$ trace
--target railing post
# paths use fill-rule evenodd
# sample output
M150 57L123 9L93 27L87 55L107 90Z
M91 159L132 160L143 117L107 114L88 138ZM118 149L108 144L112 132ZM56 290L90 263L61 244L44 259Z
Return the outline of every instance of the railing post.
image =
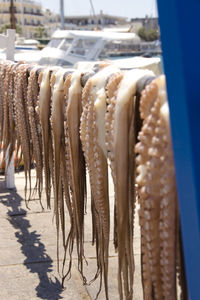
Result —
M9 147L11 146L9 146L6 152L5 159L5 175L6 187L10 189L11 189L15 188L14 171L14 154L12 157L9 165L8 166ZM8 29L7 31L7 35L5 38L7 42L6 53L6 59L14 61L15 42L15 30L11 29Z
M9 147L11 146L9 146L6 152L5 157L5 173L6 187L9 189L14 189L15 187L15 183L14 172L15 168L14 163L14 156L13 154L9 164L8 166L9 152Z
M6 57L7 60L10 60L14 61L15 44L15 30L13 29L8 29L7 32L7 42Z

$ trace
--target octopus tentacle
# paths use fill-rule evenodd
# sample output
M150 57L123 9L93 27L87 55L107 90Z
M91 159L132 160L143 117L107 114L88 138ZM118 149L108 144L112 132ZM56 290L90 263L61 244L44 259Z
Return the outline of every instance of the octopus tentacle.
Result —
M16 142L16 156L17 158L20 151L20 157L19 164L23 159L23 155L21 149L21 141L18 117L17 110L17 108L15 104L15 100L17 92L17 88L21 88L19 86L19 80L18 75L19 77L18 70L18 66L24 64L22 63L17 63L13 69L13 89L12 100L13 114L15 126Z
M176 284L176 238L176 234L175 230L176 226L176 219L177 201L175 175L173 157L169 124L169 109L166 100L166 91L164 76L159 78L156 82L159 87L158 94L158 98L161 103L160 113L160 117L157 122L157 126L155 131L155 135L151 142L156 149L159 143L159 149L162 144L162 155L160 159L163 163L162 167L160 171L161 176L160 181L161 185L160 196L161 194L160 213L160 240L161 250L160 254L162 283L163 291L163 299L177 299Z
M64 278L71 273L72 257L74 234L74 225L72 205L71 203L69 191L69 177L67 171L67 165L65 161L65 129L64 131L65 124L64 120L65 110L64 83L64 78L65 70L62 69L55 72L51 80L52 90L52 104L51 117L52 135L54 150L54 191L56 196L57 189L59 189L59 194L57 200L55 197L55 213L56 215L57 231L59 226L59 219L58 210L60 215L60 221L62 233L64 250L64 254L63 267L62 271L63 277L62 284L64 284ZM65 197L65 201L67 206L71 224L67 239L65 237L65 225L64 202L64 195ZM67 250L69 250L70 259L67 273L64 276L64 269L66 258ZM56 169L55 162L60 162L60 169ZM60 251L57 249L57 253ZM59 119L55 119L59 117Z
M61 103L63 100L63 77L62 79L63 71L59 69L52 74L50 83L51 85L51 115L50 119L52 136L53 148L53 167L54 189L54 212L56 217L57 237L57 257L59 260L59 253L58 249L59 239L59 200L61 195L60 192L60 183L59 185L60 177L60 146L61 142L62 122L62 107Z
M25 199L27 199L27 181L29 177L30 193L31 191L31 160L32 154L30 138L30 129L28 121L27 97L27 70L29 66L30 65L20 65L17 67L16 82L16 88L14 96L14 100L16 116L17 123L16 121L17 128L16 126L18 136L20 139L21 146L24 159L25 182Z
M51 207L50 199L51 195L51 181L53 154L52 141L50 125L50 105L51 97L50 74L50 70L51 69L47 68L46 69L40 72L38 79L38 84L40 85L40 89L38 97L37 113L38 113L39 118L41 126L42 136L43 161L44 166L45 182L45 187L47 203L47 208Z
M97 264L98 268L95 278L100 274L100 288L97 297L101 290L102 276L104 277L104 282L106 297L108 300L108 284L107 280L108 274L108 261L110 221L108 189L107 151L105 144L105 128L106 98L105 85L109 76L118 71L118 69L114 67L106 67L88 80L83 92L83 113L81 119L81 129L80 134L86 162L89 172L92 194L94 202L94 207L96 212L95 216L96 234L96 245L98 245L97 252Z
M133 225L135 201L134 182L135 166L133 149L135 140L134 133L134 96L136 92L136 84L139 79L150 72L141 70L132 70L123 74L123 78L119 74L117 78L114 78L114 82L110 81L110 95L107 118L108 123L107 128L107 143L111 165L115 191L115 195L117 220L117 229L118 261L118 285L121 300L125 295L125 299L132 299L133 295L133 276L134 270L133 247ZM117 92L112 93L113 88L112 85L117 86Z
M34 67L30 72L30 75L28 79L28 89L27 93L28 107L28 113L30 125L31 136L33 147L33 156L36 163L36 178L37 176L36 188L38 185L38 191L40 201L41 199L42 188L43 180L42 172L43 170L43 165L41 138L40 130L38 130L39 123L38 116L36 112L37 98L38 98L39 90L37 75L37 73L38 67Z
M140 206L139 217L140 217L141 235L141 250L142 272L142 281L144 293L144 300L152 299L153 290L152 286L152 282L150 265L148 257L148 241L146 235L146 231L145 227L150 228L148 222L145 223L145 206L143 203L145 199L146 195L144 190L141 186L141 192L142 193L138 192L138 198ZM142 97L140 103L140 110L141 118L145 120L149 116L151 107L155 101L157 96L157 86L152 84L148 86L142 93ZM140 142L136 145L136 151L138 154L137 159L136 157L137 164L143 166L147 160L147 146L151 141L151 136L154 134L152 126L148 126L146 122L143 123L143 128L145 135L145 141L146 141L145 145ZM140 176L136 180L136 182L140 181L142 176L142 172L146 170L141 166L139 172ZM140 140L141 133L139 137ZM144 225L142 224L146 224L146 227Z
M122 71L113 75L112 76L108 82L108 83L106 87L107 93L107 110L105 118L106 134L106 145L108 152L108 156L111 163L110 164L113 181L115 182L116 178L115 173L113 166L114 157L113 154L114 151L113 146L113 142L114 122L114 113L116 101L115 100L116 95L119 83L122 79L123 75ZM114 244L116 251L118 247L117 234L117 212L116 201L116 197L115 195L114 214Z
M82 113L81 120L80 133L84 138L86 135L87 129L87 125L89 121L87 118L87 114L88 104L87 102L92 84L89 78L95 74L90 74L89 72L85 74L84 74L81 79L84 83L84 87L82 95L82 107L85 108ZM92 245L94 245L96 239L97 229L97 222L96 218L97 218L95 209L94 198L91 190L91 204L92 224ZM89 168L87 162L87 160L85 160L86 165L89 170ZM82 146L84 151L84 145L82 141ZM87 80L85 79L86 77L87 79ZM85 152L84 155L85 157Z
M2 147L4 124L4 102L5 94L4 96L5 89L4 82L6 74L6 68L9 63L6 61L2 62L1 61L0 68L0 78L1 76L0 85L0 126L1 129L0 134L0 143L1 143L0 147Z
M176 229L177 201L175 180L173 158L170 135L169 124L169 112L166 97L164 76L161 76L149 85L142 94L141 103L141 116L144 120L142 129L139 135L139 142L136 147L136 152L138 153L137 162L139 165L137 169L138 173L137 179L140 202L140 221L142 237L142 248L144 269L143 274L144 299L177 299L176 286L176 259L175 255L176 249Z
M64 246L64 254L62 272L62 286L64 285L64 281L66 277L71 276L72 258L72 254L74 243L73 244L74 238L74 225L73 212L72 205L70 197L69 184L69 180L67 172L66 164L62 162L65 162L65 153L63 149L61 149L61 177L64 193L65 202L68 210L70 221L70 227L68 235L66 241L65 238L65 219L64 221L65 216L63 214L63 230L64 242L63 240ZM67 251L68 251L70 259L69 260L68 269L66 273L64 274ZM64 201L62 204L61 213L64 214Z
M186 277L184 260L183 249L181 232L180 225L180 221L178 212L178 208L177 211L177 222L176 245L176 270L178 279L178 283L180 288L180 300L187 300L189 299L187 287Z
M9 83L10 73L12 66L12 65L10 62L6 67L5 75L4 80L4 88L3 107L3 117L4 115L3 122L3 147L4 157L6 152L6 151L8 148L10 141L10 137L9 118L9 100L10 100L8 91L9 87Z
M77 246L78 260L78 266L79 270L83 277L84 282L85 280L83 275L84 241L84 210L86 198L86 175L84 159L83 153L81 147L81 143L79 135L80 119L82 111L81 97L82 95L81 79L81 75L82 75L80 71L76 71L66 77L64 88L64 92L66 101L65 122L65 128L66 150L69 156L68 163L68 168L70 168L70 176L69 174L70 182L70 186L72 197L73 208L74 214L74 221L76 241Z
M15 147L17 141L17 137L15 127L15 121L14 102L14 91L15 87L14 84L15 72L17 65L19 65L19 63L17 64L13 64L11 69L10 72L9 85L8 90L9 104L8 102L9 108L9 140L10 142L9 147L9 151L8 164L10 163Z
M139 190L139 197L144 203L141 202L140 220L144 227L143 230L145 238L147 250L148 260L150 271L152 275L152 290L150 289L146 290L152 291L153 299L162 299L161 281L160 264L160 250L159 229L160 207L160 198L156 191L159 187L159 181L158 172L152 174L152 178L148 178L144 182L144 187ZM146 157L146 163L149 163L149 167L143 166L142 162L140 162L140 165L137 170L141 173L140 177L137 177L137 182L140 188L140 181L145 174L149 175L150 167L151 169L154 165L157 171L161 166L161 164L158 157L155 157L151 163L151 155L149 158L147 145L149 145L151 136L141 142L141 143L147 153L142 152L143 148L137 148L139 153L142 157ZM156 122L155 117L152 117L152 125L150 122L149 126L152 130L152 134L154 134L153 125L155 128ZM151 299L151 295L146 294L145 299ZM141 140L141 135L139 135L139 139ZM145 274L143 274L144 279L145 281Z

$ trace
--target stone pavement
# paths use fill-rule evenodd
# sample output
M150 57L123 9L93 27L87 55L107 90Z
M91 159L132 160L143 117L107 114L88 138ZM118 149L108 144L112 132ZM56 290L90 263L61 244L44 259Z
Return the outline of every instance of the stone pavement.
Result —
M24 173L20 172L15 175L16 190L9 190L5 188L4 176L0 176L0 300L33 300L37 299L54 300L62 299L69 300L88 300L94 299L98 291L99 281L97 280L89 286L84 286L77 268L77 258L75 253L73 257L72 274L71 279L65 282L65 289L62 289L61 283L61 279L57 270L56 237L56 229L52 211L48 210L42 210L38 199L30 201L28 210L25 204L24 197ZM91 245L91 225L90 202L88 199L88 210L85 220L85 252L88 263L85 268L88 280L92 279L96 271L95 247ZM143 300L140 273L140 236L138 223L138 218L136 217L134 244L135 267L136 269L134 279L134 300ZM117 255L114 250L112 242L112 221L111 223L111 235L109 265L109 295L111 300L119 300L117 284ZM113 202L113 193L112 180L110 180L110 186L111 202ZM105 300L104 288L97 299ZM35 180L35 173L33 169L32 174L32 179ZM45 194L42 200L45 208ZM60 258L62 258L63 251L61 249L60 254Z

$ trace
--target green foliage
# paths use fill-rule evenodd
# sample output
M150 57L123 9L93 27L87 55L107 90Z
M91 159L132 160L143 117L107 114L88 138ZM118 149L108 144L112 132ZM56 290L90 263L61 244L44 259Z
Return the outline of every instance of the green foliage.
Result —
M158 40L159 36L158 31L153 29L152 29L148 31L148 35L149 41L153 41Z
M142 40L146 40L146 31L144 27L141 27L138 31L138 35Z
M11 24L5 24L1 26L0 27L0 33L6 33L7 29L11 29ZM22 30L19 24L16 24L16 32L19 34L23 33L22 32Z
M40 26L38 27L37 28L35 33L34 34L35 39L36 38L40 38L47 37L47 34L45 28L41 26Z
M159 38L159 34L157 30L153 29L147 30L143 27L141 27L138 31L138 35L142 40L147 41L154 41L158 39Z

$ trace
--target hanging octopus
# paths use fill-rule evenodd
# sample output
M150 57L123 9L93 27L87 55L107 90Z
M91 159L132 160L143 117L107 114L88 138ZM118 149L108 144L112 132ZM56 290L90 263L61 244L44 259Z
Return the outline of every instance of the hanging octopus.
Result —
M64 70L60 68L52 73L50 82L51 88L51 115L50 119L51 127L52 140L53 150L53 177L54 199L54 211L56 219L57 235L57 248L58 260L59 258L59 232L60 220L61 222L61 227L63 230L63 245L65 245L64 232L64 217L62 209L63 205L63 195L61 177L60 169L61 167L61 155L62 139L64 139L64 96L63 92L64 90L63 86L64 82L63 78ZM61 217L59 219L59 212Z
M29 199L31 194L31 172L32 152L31 130L30 129L28 113L27 88L28 88L28 69L31 65L23 64L19 64L16 69L15 83L14 102L14 106L16 126L17 135L20 142L23 156L24 160L25 184L25 199L27 199L27 184L29 178L29 186L30 190Z
M36 187L38 191L40 202L41 200L42 189L43 183L43 167L42 146L42 142L41 129L39 119L39 117L36 111L36 109L38 98L39 93L38 76L37 72L41 69L40 68L39 66L35 66L30 69L29 73L28 84L27 97L28 113L30 128L31 136L33 151L33 157L35 161L36 172L36 176L37 180L36 183Z
M139 137L139 142L136 146L137 160L137 176L136 181L138 185L138 194L140 206L141 245L142 259L142 275L144 294L144 300L159 299L166 299L177 300L176 281L176 242L177 208L177 199L173 157L171 142L169 122L169 112L166 94L165 81L164 75L153 81L142 93L140 108L141 116L143 120L143 125Z
M110 210L108 186L108 159L110 164L115 193L114 222L114 245L118 253L118 287L120 300L133 300L134 259L133 246L133 230L135 202L137 197L140 205L139 218L141 233L142 282L145 300L178 300L177 281L181 289L180 299L188 300L180 238L180 229L174 167L169 120L169 113L164 76L154 79L143 91L139 105L142 127L137 137L139 125L136 106L138 97L137 93L141 82L148 82L153 73L146 70L121 71L116 67L103 62L95 70L83 71L59 68L47 68L21 63L16 64L6 61L0 63L0 141L3 145L4 154L9 148L9 160L17 143L21 147L24 161L25 181L25 196L27 200L27 184L29 180L31 192L31 162L35 160L39 195L41 199L43 177L42 172L44 168L47 203L49 209L51 205L51 184L54 191L54 209L57 231L57 257L59 262L59 232L61 227L64 256L62 274L63 280L71 275L72 257L75 241L78 258L78 267L84 284L88 284L84 274L83 262L85 258L84 247L84 212L86 205L86 166L88 170L91 188L91 195L93 242L96 246L97 270L93 280L100 276L100 285L96 298L99 294L103 283L105 288L105 298L109 300L108 285L108 270L110 219ZM67 273L64 267L67 253L70 257ZM66 207L70 221L66 223Z
M83 274L84 245L84 210L86 203L86 174L85 163L82 149L81 144L79 132L80 124L80 119L82 112L82 105L81 101L82 95L82 91L81 80L82 72L78 71L70 72L68 70L68 76L66 73L66 77L64 85L65 105L65 120L64 124L65 130L65 151L67 176L69 180L70 189L71 193L73 214L73 226L74 236L76 240L77 251L78 257L78 268L83 278L84 282L87 282Z
M106 118L106 133L107 148L109 155L115 191L115 202L116 224L115 222L116 243L118 250L118 286L120 299L133 299L133 281L134 269L133 246L133 226L135 201L134 182L135 167L134 152L133 153L135 139L134 134L134 111L135 101L134 97L136 92L136 84L139 79L146 75L153 75L152 72L145 70L133 70L123 73L121 72L112 76L107 86L108 104Z
M39 91L37 107L36 108L39 118L41 127L42 141L43 160L45 180L45 185L47 205L47 209L51 207L50 199L51 197L51 182L53 166L53 153L51 133L50 124L50 106L51 94L50 77L51 69L47 68L43 70L42 69L38 77L38 83L40 87Z
M9 125L9 101L8 92L9 84L10 72L12 67L12 63L9 63L6 67L4 80L3 84L4 84L3 105L3 137L2 135L3 141L3 145L4 153L5 153L8 147L9 143L9 132L10 134Z
M20 142L18 138L17 140L16 123L15 121L16 119L14 107L14 102L15 82L16 70L17 66L22 63L13 64L15 63L13 63L11 68L10 73L8 85L8 98L9 122L9 147L8 162L8 166L12 157L15 150L16 150L16 157L18 157L19 148L20 146Z
M0 113L1 131L0 140L1 148L3 144L3 151L5 157L6 148L7 150L9 143L9 106L8 91L9 85L10 73L13 63L8 61L4 61L6 62L1 63L0 74L1 78L0 89Z
M87 168L88 166L94 210L95 217L94 220L96 238L97 258L97 264L98 268L96 277L100 272L100 288L97 297L100 292L102 283L102 277L104 277L104 282L106 297L108 300L108 253L109 243L110 221L109 199L108 194L108 179L107 156L107 152L105 142L105 124L106 102L106 97L105 86L109 77L114 73L119 71L118 68L112 66L108 66L89 79L83 91L83 100L82 98L83 112L81 118L80 134L85 157Z

